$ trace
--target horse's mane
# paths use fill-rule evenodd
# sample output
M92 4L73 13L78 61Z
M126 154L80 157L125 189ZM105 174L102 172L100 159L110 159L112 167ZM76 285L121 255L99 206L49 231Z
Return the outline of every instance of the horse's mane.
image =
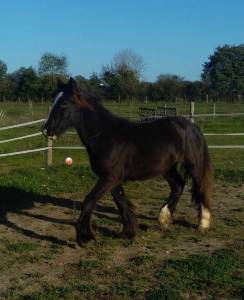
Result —
M123 117L116 115L110 111L102 104L102 100L96 96L92 95L89 95L89 102L99 114L101 116L108 121L114 124L123 124L128 126L131 125L136 124L136 123L129 120L124 117Z

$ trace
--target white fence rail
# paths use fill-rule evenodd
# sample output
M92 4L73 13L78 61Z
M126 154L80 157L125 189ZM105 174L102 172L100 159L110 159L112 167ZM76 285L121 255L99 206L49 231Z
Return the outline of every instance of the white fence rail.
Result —
M54 149L81 150L79 149L85 150L85 147L81 146L49 146L45 147L39 148L34 149L18 151L16 152L6 153L0 154L0 158L26 154L38 152L47 151L47 154ZM40 123L44 121L46 119L41 119L33 121L2 127L0 129L0 131L9 130L9 129L18 128L31 125ZM0 144L31 138L38 136L42 134L41 132L37 132L39 133L35 133L14 138L2 140L1 139ZM211 149L244 149L244 145L209 145L208 147ZM203 135L210 136L244 136L244 133L206 133ZM244 115L244 113L238 113L234 114L215 114L214 116L233 116L233 115L237 116ZM191 116L212 116L214 115L212 114L201 114L195 115L195 114ZM75 132L66 132L69 134L75 134ZM47 157L47 161L49 161L49 165L51 164L49 159Z
M3 127L0 128L0 131L11 129L16 128L27 126L43 122L46 119L41 119L33 121L17 124Z

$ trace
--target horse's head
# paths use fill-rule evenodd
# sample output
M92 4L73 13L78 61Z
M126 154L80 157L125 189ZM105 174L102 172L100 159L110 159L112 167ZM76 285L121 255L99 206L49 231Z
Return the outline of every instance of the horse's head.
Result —
M42 126L42 133L52 139L54 139L63 133L67 128L74 127L80 122L80 114L81 110L91 110L93 109L89 102L88 96L83 94L80 92L75 80L72 77L67 84L59 83L58 88L58 92L53 101L53 103L48 116Z

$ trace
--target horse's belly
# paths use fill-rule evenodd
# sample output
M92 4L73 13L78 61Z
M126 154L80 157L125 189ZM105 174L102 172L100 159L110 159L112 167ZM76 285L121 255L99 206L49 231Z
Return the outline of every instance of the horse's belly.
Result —
M141 164L134 164L133 166L126 175L127 175L127 179L132 180L142 180L147 179L161 175L163 175L171 168L172 164L173 163L165 162L159 162L155 164L150 164L150 162L145 162Z

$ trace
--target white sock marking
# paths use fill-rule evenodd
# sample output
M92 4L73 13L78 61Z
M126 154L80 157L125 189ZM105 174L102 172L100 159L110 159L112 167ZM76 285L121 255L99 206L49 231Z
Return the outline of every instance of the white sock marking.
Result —
M208 229L210 225L211 215L208 209L202 205L201 206L201 216L200 223L199 225L200 229Z
M171 215L170 211L168 207L168 205L166 205L161 209L159 217L159 222L161 227L168 227L168 226L171 222Z

